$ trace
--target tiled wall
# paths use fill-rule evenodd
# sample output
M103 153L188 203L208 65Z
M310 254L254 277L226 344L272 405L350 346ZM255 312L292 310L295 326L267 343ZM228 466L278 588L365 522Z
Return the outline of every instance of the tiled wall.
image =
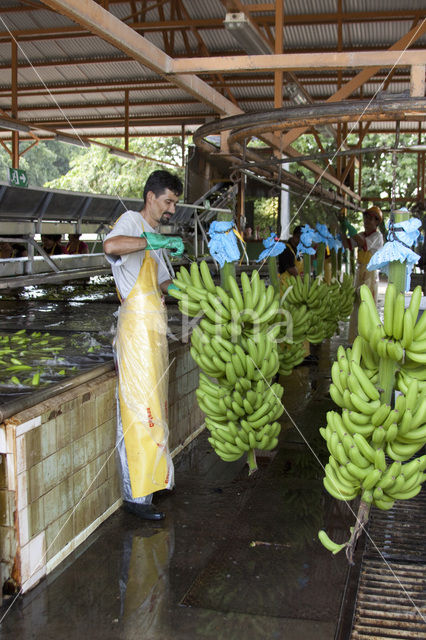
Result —
M0 428L0 494L1 576L2 584L12 576L25 592L55 567L107 517L120 506L121 501L114 449L115 441L116 409L115 400L116 375L111 372L44 402L7 420ZM190 356L188 345L173 343L170 348L169 395L169 449L176 454L202 429L203 416L196 402L195 390L198 385L198 369Z

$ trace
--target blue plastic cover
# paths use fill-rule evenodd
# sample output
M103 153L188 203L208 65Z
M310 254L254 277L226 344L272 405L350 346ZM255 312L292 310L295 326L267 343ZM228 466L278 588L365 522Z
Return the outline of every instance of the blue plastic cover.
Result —
M302 227L300 241L297 247L297 254L304 254L315 255L316 251L312 246L312 243L315 243L319 241L317 232L313 229L307 224Z
M333 237L326 225L320 223L316 223L316 229L318 237L317 242L321 242L329 246L330 248L330 242L333 241Z
M256 262L262 261L270 257L275 257L279 255L284 251L286 247L284 243L279 241L278 237L275 233L271 233L269 237L263 240L263 244L265 248L260 254Z
M226 262L234 262L240 260L240 252L238 247L237 238L234 232L234 223L231 221L219 221L215 220L211 224L208 232L211 238L208 244L211 256L219 263L221 269Z
M331 236L331 237L328 241L328 245L330 250L334 250L333 249L337 252L343 246L339 236L335 235L337 236Z
M389 273L389 263L398 261L407 265L406 278L406 290L409 290L411 273L414 265L419 261L420 256L410 248L416 243L420 234L419 229L421 222L418 218L411 218L408 220L395 223L389 220L387 242L372 256L366 268L371 271L378 269L387 274Z

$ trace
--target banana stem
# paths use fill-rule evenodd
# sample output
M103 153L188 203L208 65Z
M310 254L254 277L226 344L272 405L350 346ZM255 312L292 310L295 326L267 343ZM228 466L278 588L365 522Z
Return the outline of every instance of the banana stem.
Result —
M268 257L268 269L270 282L273 286L275 290L278 295L280 294L280 287L277 266L277 262L275 257Z
M337 253L337 273L338 271L339 280L340 280L342 269L342 260L343 254L342 249L339 249Z
M220 270L220 279L222 288L229 293L228 280L229 276L235 277L236 272L235 269L235 263L231 262L225 262L224 266Z
M379 367L379 383L381 390L381 402L390 404L395 383L395 375L397 366L395 362L386 358L380 358ZM394 283L397 293L405 293L406 273L406 262L392 261L389 265L389 283ZM409 218L409 212L395 212L395 221L396 223Z
M347 544L346 551L346 555L348 562L352 565L354 564L353 557L357 542L365 527L368 521L370 509L371 505L361 500L358 510L357 516L356 523L352 531L352 534Z
M249 476L253 473L258 469L256 458L255 451L254 449L250 449L248 452L247 456L247 460L249 468Z
M323 243L319 243L317 249L317 276L319 276L323 275L324 270L325 248L325 244Z
M404 293L406 288L406 263L404 262L394 261L389 264L389 274L388 283L394 283L397 293L401 292ZM395 211L394 216L395 222L396 224L402 221L409 219L410 215L409 211Z
M349 262L351 276L355 274L356 267L355 266L355 256L353 251L348 251L349 255Z
M381 404L390 404L395 383L396 362L388 358L380 358L379 365L379 378L380 398Z
M335 249L331 249L331 274L334 279L337 277L337 254Z
M304 273L305 277L308 273L309 279L310 282L311 268L311 257L309 254L305 253L303 256L303 263Z

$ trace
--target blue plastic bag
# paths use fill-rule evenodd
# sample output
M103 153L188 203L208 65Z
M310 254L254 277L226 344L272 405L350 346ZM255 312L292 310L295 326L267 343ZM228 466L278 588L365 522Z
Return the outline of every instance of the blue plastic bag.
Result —
M265 248L260 254L256 262L260 262L270 257L275 257L279 255L284 251L286 247L284 243L279 241L275 233L271 233L269 237L263 240L263 244Z
M302 254L315 255L316 251L312 246L312 243L315 243L319 241L317 232L313 229L307 224L302 227L300 241L297 247L297 254Z
M390 220L388 224L388 231L387 242L372 256L366 268L370 271L378 269L389 275L389 263L398 261L402 263L406 262L406 290L410 290L410 280L412 271L414 266L421 257L410 248L416 243L420 234L419 229L421 222L418 218L411 218L408 220L395 223Z
M240 252L238 247L237 238L234 232L234 223L231 221L213 221L211 224L208 232L211 238L208 245L211 256L219 263L221 269L226 262L234 262L240 260Z

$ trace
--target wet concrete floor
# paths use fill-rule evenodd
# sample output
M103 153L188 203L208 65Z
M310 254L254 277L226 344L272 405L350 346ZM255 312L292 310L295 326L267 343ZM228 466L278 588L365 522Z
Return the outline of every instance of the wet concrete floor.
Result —
M334 407L328 393L330 367L339 343L345 343L347 327L343 326L340 337L324 342L318 350L319 364L297 367L290 378L282 378L286 411L283 416L283 429L277 451L258 459L259 470L250 477L244 460L233 463L223 463L211 449L205 431L175 461L176 485L174 490L157 496L156 502L168 515L161 523L143 522L120 509L98 528L83 545L31 592L2 604L0 638L57 640L62 639L225 640L331 640L341 635L341 610L348 573L348 565L344 554L332 555L317 541L317 530L324 527L336 541L345 541L355 518L347 505L329 498L322 486L323 466L328 454L317 429L325 423L325 412Z

